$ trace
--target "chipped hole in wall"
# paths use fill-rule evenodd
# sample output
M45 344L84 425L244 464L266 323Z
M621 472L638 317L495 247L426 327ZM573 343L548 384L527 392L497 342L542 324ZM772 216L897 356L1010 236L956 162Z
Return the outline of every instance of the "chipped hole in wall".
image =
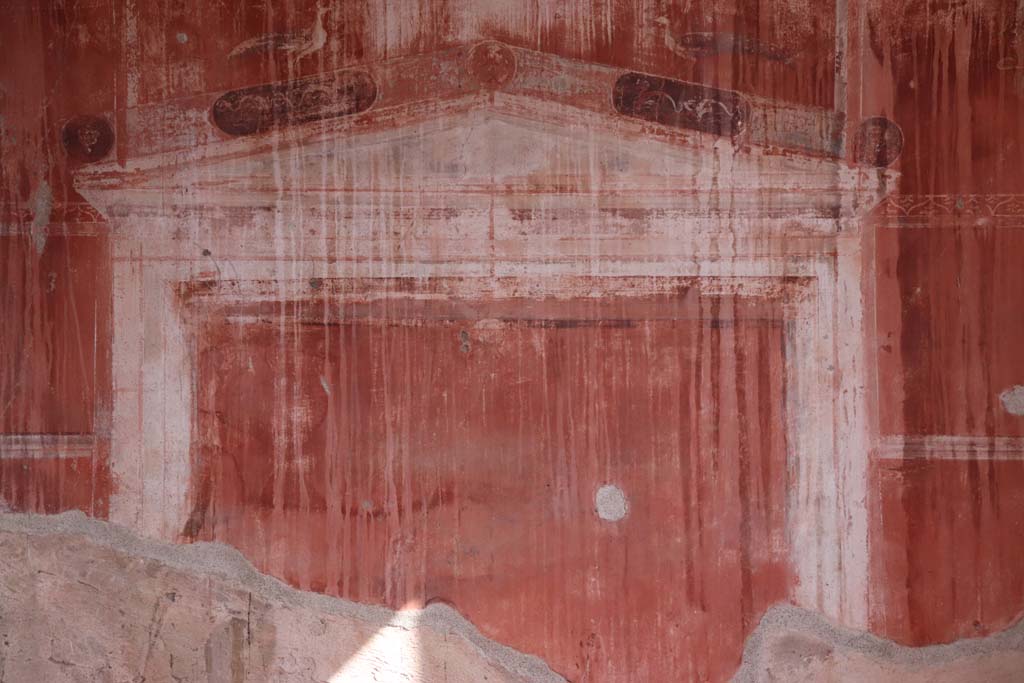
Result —
M459 334L460 346L460 352L467 354L470 352L470 336L468 330L461 330Z
M602 520L614 522L620 521L628 515L629 505L626 495L617 485L607 484L598 488L595 495L595 511Z
M1004 409L1010 414L1016 416L1024 416L1024 385L1015 385L1008 388L1000 394L1000 400Z

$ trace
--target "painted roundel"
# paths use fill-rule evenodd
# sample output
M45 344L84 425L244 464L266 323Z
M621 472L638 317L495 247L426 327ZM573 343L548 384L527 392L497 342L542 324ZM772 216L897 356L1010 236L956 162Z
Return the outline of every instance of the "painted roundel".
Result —
M904 142L904 137L901 129L896 123L884 117L871 117L863 121L858 128L855 140L855 156L857 163L882 168L886 167L893 163L901 154Z
M488 88L499 88L511 81L516 71L516 61L514 53L506 46L497 42L489 41L475 45L469 54L467 67L472 77L481 85Z
M101 160L109 153L113 145L114 137L113 129L107 120L103 117L91 115L80 115L68 121L62 129L62 144L69 157L79 162L92 162Z

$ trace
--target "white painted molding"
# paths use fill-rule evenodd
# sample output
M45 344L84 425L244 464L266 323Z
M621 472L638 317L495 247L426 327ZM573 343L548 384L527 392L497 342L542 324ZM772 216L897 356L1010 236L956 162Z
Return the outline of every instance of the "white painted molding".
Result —
M96 437L92 434L62 434L43 433L39 434L0 434L0 460L59 458L69 458L90 457L95 453Z
M1024 461L1024 437L975 436L963 435L892 435L881 438L875 452L875 458L882 460L983 460Z

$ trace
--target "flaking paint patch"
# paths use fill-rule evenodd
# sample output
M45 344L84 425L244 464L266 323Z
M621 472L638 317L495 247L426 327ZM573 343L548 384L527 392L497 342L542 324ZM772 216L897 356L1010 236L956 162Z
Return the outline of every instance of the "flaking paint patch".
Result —
M595 506L597 514L602 520L616 522L620 521L628 515L629 505L626 495L619 487L612 484L607 484L600 487L595 494Z
M32 196L33 218L30 230L30 234L37 253L41 255L45 248L53 208L54 198L49 184L44 178L40 182Z
M1019 416L1024 416L1024 385L1015 385L1007 389L1001 393L1000 400L1005 410L1012 415Z

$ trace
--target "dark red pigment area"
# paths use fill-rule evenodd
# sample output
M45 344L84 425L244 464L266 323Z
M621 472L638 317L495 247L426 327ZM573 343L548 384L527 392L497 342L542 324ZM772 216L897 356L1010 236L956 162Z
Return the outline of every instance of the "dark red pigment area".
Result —
M91 456L56 458L44 457L0 458L0 499L13 511L51 514L70 510L80 510L95 517L106 518L109 512L109 498L111 487L110 473L105 453Z
M209 325L199 348L199 422L192 492L194 511L185 535L231 543L266 571L298 587L397 608L441 600L452 603L489 637L542 658L572 680L724 680L737 669L745 637L769 605L786 599L792 580L785 529L784 327L777 318L756 316L716 319L655 314L675 309L663 299L636 299L646 319L516 319L508 302L494 304L501 317L490 317L487 305L465 306L466 317L433 316L393 317L381 312L327 324L242 317ZM630 511L619 523L601 520L594 511L595 491L608 482L624 490ZM563 310L587 311L586 302L568 302Z
M1024 339L1024 316L1021 311L1024 277L1020 256L1024 251L1024 229L979 227L963 222L936 229L880 230L878 248L880 282L877 309L879 328L879 363L881 434L1005 436L1024 437L1024 419L1007 411L1000 398L1003 392L1024 382L1024 358L1017 340Z
M35 237L24 235L0 237L0 280L4 285L0 302L0 320L4 320L0 341L0 434L64 433L81 434L93 432L97 389L104 389L107 339L101 339L109 314L109 265L105 239L89 236L65 236L57 233L63 226L40 232Z
M16 511L50 513L78 509L99 517L107 517L113 484L109 464L110 371L110 337L108 332L110 313L109 253L106 238L100 235L68 235L75 225L55 224L30 235L6 235L0 238L0 319L4 320L0 333L0 503ZM98 433L87 449L68 453L62 443ZM38 444L27 448L25 442Z
M873 518L880 559L875 565L881 587L872 610L873 629L903 643L915 645L942 643L1001 631L1024 615L1024 555L1021 551L1021 533L1024 528L1024 462L980 460L911 460L903 462L887 460L875 468L881 505Z

